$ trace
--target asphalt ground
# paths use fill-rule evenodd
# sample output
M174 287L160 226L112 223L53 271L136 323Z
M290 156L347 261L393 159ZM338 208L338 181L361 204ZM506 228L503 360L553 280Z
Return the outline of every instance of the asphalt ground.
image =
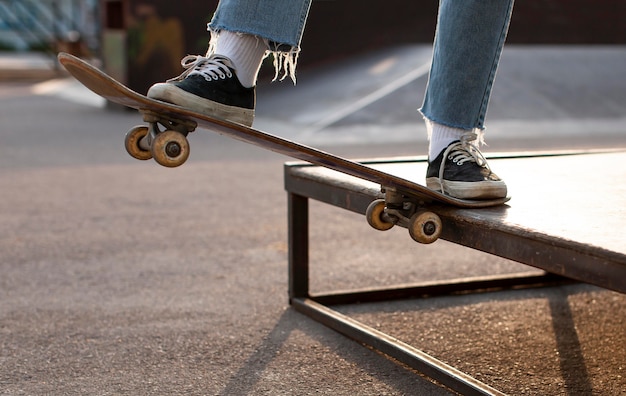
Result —
M354 342L291 310L287 300L287 211L281 166L289 158L203 131L190 136L192 156L184 166L173 170L130 159L123 149L123 134L141 119L133 112L110 110L70 80L50 80L42 81L0 81L0 395L68 394L331 395L443 395L449 392L396 362ZM537 395L626 395L626 303L624 295L581 284L547 288L341 307L341 311L423 350L506 393ZM256 127L351 158L426 154L426 132L417 112L427 80L421 71L430 56L430 47L404 46L300 71L298 84L260 82ZM505 48L489 114L486 152L626 147L626 47L518 47ZM414 244L401 229L379 234L359 216L316 202L311 203L311 274L313 291L321 291L533 270L528 267L440 241L430 246ZM580 198L582 211L593 200Z

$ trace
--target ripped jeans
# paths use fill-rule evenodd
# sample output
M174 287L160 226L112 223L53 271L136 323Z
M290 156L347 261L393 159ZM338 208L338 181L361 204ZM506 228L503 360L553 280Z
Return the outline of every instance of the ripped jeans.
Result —
M483 129L492 86L510 21L514 0L440 0L432 63L423 106L420 110L425 117L432 121L449 126L468 130ZM275 66L277 74L281 72L295 79L295 68L311 0L221 0L208 28L215 38L220 30L251 34L265 39L268 44L268 50L275 54Z

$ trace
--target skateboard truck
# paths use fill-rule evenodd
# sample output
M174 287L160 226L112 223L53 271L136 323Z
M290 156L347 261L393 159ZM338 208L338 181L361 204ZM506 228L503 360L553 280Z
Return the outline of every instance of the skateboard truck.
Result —
M140 110L143 115L143 119L148 125L138 126L134 127L126 134L125 145L127 152L134 158L141 160L147 160L154 158L156 162L163 166L170 167L176 167L182 165L187 159L189 155L189 144L186 138L187 135L195 130L197 126L196 122L163 115L150 110Z
M389 230L395 225L399 225L408 228L410 236L416 241L421 243L428 244L435 242L441 234L442 224L440 217L436 214L428 210L424 209L425 201L413 197L409 194L404 194L396 189L382 186L381 190L385 195L385 199L378 199L373 201L368 207L366 211L366 218L369 224L375 229L382 231Z

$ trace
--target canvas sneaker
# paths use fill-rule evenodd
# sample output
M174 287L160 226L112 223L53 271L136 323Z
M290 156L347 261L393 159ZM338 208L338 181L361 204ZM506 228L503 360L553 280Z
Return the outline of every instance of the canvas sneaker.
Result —
M493 199L507 197L507 186L489 167L485 158L473 142L477 139L477 133L469 132L462 136L461 140L453 142L433 160L429 162L426 178L426 186L432 189L457 198L466 199Z
M164 83L157 83L149 89L147 96L151 98L170 103L216 118L245 125L251 127L254 117L254 111L256 99L255 87L248 88L243 86L237 78L235 68L230 60L226 57L218 55L207 57L195 55L191 55L184 58L181 63L186 70L179 76Z

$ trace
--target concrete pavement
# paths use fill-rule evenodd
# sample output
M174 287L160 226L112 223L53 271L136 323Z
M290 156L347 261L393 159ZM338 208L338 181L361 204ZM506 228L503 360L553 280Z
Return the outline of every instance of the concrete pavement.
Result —
M43 83L0 82L0 395L29 394L366 395L437 395L449 393L397 364L288 309L286 276L286 200L282 185L282 164L287 158L203 131L190 136L192 155L182 168L168 169L130 159L123 150L123 133L141 120L135 113L104 110L101 102L69 80ZM626 296L584 285L345 307L341 310L463 370L494 387L512 394L625 394ZM311 70L302 70L296 88L287 83L260 84L257 127L349 157L425 154L427 141L417 109L426 81L424 75L405 76L428 62L429 47L404 46ZM488 127L489 152L575 148L626 147L626 49L622 47L508 47L505 53L494 92ZM382 234L371 230L362 217L312 202L311 236L312 286L317 291L530 270L524 266L440 241L431 246L416 245L399 229Z

